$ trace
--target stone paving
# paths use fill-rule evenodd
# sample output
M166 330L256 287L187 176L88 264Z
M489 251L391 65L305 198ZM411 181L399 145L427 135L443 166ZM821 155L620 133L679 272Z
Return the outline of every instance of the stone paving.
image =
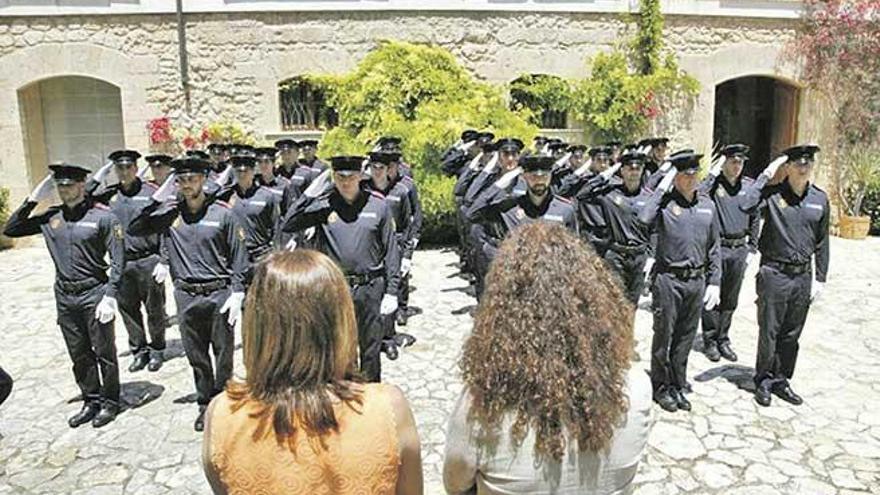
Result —
M750 378L755 352L754 266L749 270L731 334L741 361L713 363L697 352L692 353L688 371L694 386L692 414L670 414L657 409L648 451L637 476L635 493L816 494L880 493L880 326L880 238L859 242L832 239L832 267L826 292L814 306L802 338L801 354L793 386L807 401L799 408L775 400L771 408L760 408L751 400ZM157 373L128 373L129 356L120 357L124 398L129 408L114 422L99 431L86 426L71 431L65 419L80 406L72 401L78 395L56 320L52 293L53 267L41 243L36 247L0 252L0 362L16 379L14 392L0 410L0 493L154 494L167 493L210 493L200 467L200 435L191 429L196 410L191 402L192 374L182 352L176 327L169 329L169 362ZM420 339L395 362L385 362L385 380L401 386L412 403L421 438L427 494L443 494L441 475L446 416L461 388L456 361L471 322L467 310L474 302L463 290L467 284L455 276L454 255L446 250L418 251L415 261L412 304L424 310L406 328ZM647 357L650 343L650 312L641 308L635 321L639 355ZM117 325L117 348L126 349L126 335L120 321ZM645 370L649 363L642 361L634 365ZM236 366L241 371L239 350Z

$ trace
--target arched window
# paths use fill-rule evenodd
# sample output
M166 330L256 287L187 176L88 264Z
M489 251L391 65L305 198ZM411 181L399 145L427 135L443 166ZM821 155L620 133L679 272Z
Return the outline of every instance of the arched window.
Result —
M556 76L543 74L526 74L516 79L510 83L510 105L512 109L527 108L533 112L532 123L544 129L563 129L568 127L568 113L571 97L571 92L568 81Z
M338 116L335 110L327 105L324 91L319 87L313 84L303 77L295 77L279 82L279 105L281 117L281 127L283 131L298 130L307 130L326 129L334 127L338 124Z

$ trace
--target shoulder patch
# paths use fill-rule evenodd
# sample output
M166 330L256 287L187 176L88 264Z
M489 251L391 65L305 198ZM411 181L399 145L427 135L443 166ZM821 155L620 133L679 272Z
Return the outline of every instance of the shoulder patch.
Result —
M215 203L216 204L225 208L231 208L231 206L228 202L221 200L216 200Z
M94 207L97 209L105 211L109 211L110 210L109 206L105 204L100 202L96 202L95 204L94 202Z
M370 195L379 199L385 199L385 196L378 192L379 191L370 190L369 193Z

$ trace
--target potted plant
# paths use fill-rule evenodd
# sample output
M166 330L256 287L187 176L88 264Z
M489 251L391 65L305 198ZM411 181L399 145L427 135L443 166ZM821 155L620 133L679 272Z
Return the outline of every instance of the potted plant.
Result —
M843 154L836 168L838 177L836 181L838 188L837 194L840 199L842 212L839 223L839 236L850 239L864 239L869 234L871 218L863 208L865 204L865 198L869 191L880 187L880 146L862 145L857 145L850 148Z

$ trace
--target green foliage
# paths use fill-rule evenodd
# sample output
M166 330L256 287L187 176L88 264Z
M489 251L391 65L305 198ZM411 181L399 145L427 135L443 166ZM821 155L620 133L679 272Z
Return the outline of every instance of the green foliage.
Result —
M541 74L526 74L518 78L511 83L509 87L512 109L522 112L528 112L529 121L538 126L545 126L545 116L548 112L563 116L571 110L575 86L574 81L556 76Z
M339 116L339 125L326 133L321 143L319 153L326 157L338 154L363 154L370 150L374 142L383 135L401 136L404 158L415 167L426 219L423 240L427 242L444 242L454 235L454 206L451 180L439 176L439 160L441 153L457 139L464 128L491 129L496 135L518 137L528 143L537 133L537 128L528 122L526 112L513 111L508 108L501 88L478 81L445 49L428 45L387 41L368 54L351 73L338 76L309 75L306 80L324 90L329 105L335 108Z
M631 47L633 51L634 61L638 74L649 75L661 68L661 53L663 48L662 35L664 21L659 0L640 0L640 7L637 22L637 33L632 42Z
M4 187L0 187L0 225L5 225L9 217L10 212L9 209L9 195L10 193L8 189ZM11 241L7 240L0 240L0 249L4 249L11 246Z

